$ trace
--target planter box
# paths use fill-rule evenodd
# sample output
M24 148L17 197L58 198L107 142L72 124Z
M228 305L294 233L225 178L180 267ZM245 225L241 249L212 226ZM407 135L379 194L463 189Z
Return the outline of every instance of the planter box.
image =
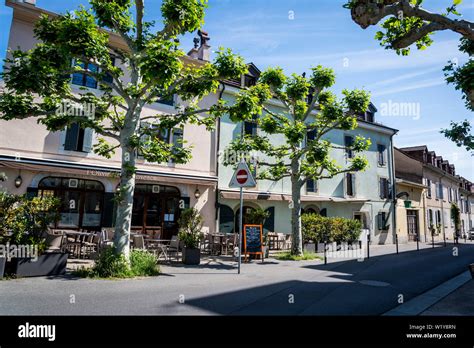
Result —
M199 265L200 263L200 249L196 248L191 249L184 247L182 253L182 262L187 265Z
M68 253L45 253L38 257L38 258L35 262L30 258L16 258L11 260L7 265L8 272L20 277L50 276L61 275L65 274L68 256Z
M469 267L471 274L471 276L474 280L474 263L472 264L470 264Z
M0 257L0 279L2 279L4 274L5 266L6 262L6 258L4 257Z

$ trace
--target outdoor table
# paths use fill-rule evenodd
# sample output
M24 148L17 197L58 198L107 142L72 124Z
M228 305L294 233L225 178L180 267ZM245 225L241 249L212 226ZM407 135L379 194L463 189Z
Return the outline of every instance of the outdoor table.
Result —
M165 260L169 261L168 253L167 255L166 249L167 245L171 242L171 240L163 239L145 238L145 241L146 245L151 244L153 244L161 251L158 257L163 254L165 258Z

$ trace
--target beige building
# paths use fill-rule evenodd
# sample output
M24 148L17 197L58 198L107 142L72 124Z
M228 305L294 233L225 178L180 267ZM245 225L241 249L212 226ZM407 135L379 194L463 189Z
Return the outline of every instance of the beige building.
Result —
M424 198L426 187L423 183L423 168L421 163L396 148L394 150L396 185L396 220L397 234L399 243L405 243L415 241L419 238L419 241L426 241L425 229L425 221Z
M469 203L472 187L472 183L456 175L454 166L433 151L429 151L427 147L423 145L413 147L401 148L400 151L421 163L422 167L423 184L427 187L424 196L425 222L425 235L429 240L431 237L431 232L434 231L434 241L441 241L445 240L452 241L455 235L454 223L451 217L451 206L454 202L461 208L461 216L465 226L465 232L472 217L471 211L467 212L466 207L469 207Z
M92 153L92 148L98 139L90 129L81 129L74 125L58 132L50 132L33 118L23 120L0 121L0 173L5 173L0 188L16 194L28 193L32 195L54 195L62 198L61 219L56 227L93 230L114 225L114 204L112 199L119 183L117 175L120 171L120 150L109 160ZM192 160L184 165L169 163L159 165L138 160L137 183L134 199L132 225L135 229L162 229L162 237L167 238L177 233L177 221L181 207L192 206L200 210L205 219L205 228L212 232L215 228L215 211L217 176L216 170L217 146L215 133L206 131L205 127L187 124L183 129L172 129L163 137L175 145L182 138L192 149ZM6 5L14 9L8 44L8 48L27 50L33 48L36 43L33 32L34 24L41 14L56 15L30 4L7 0ZM183 58L186 64L202 65L209 56L209 47L201 37L201 46L191 50L190 55ZM75 73L70 80L73 91L85 87L94 93L101 93L96 80ZM159 113L174 113L181 102L175 96L174 100L158 103L144 110L144 116ZM200 106L204 108L218 101L216 93L205 98ZM125 47L118 36L111 34L110 41L114 47Z

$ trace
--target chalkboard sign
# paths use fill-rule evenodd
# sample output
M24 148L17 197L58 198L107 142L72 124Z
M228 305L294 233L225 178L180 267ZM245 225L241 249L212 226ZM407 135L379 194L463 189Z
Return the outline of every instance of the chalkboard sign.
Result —
M244 254L263 254L262 249L263 244L262 239L262 225L244 225L243 244ZM263 255L262 257L263 262Z

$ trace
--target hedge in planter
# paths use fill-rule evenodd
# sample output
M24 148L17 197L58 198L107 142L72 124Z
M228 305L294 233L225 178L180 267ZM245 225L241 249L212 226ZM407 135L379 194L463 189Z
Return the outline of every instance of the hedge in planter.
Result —
M357 241L360 235L362 227L360 221L356 220L339 217L326 217L311 213L302 215L302 231L304 243L317 242L327 242L329 243L334 242L338 243L347 242L351 243Z
M200 262L200 251L199 246L202 235L201 231L203 226L203 219L199 212L194 208L189 208L183 210L178 221L179 228L179 232L178 236L180 241L183 243L184 247L182 253L182 260L184 264L191 265L198 265Z
M45 234L50 224L57 221L59 217L58 209L60 205L60 200L53 197L28 197L24 195L19 196L10 194L4 192L0 192L0 244L5 245L26 246L35 251L38 255L27 255L39 257L27 257L13 258L6 263L6 272L12 274L25 277L30 276L58 275L65 273L67 260L67 254L63 253L44 253L46 246L46 238Z

